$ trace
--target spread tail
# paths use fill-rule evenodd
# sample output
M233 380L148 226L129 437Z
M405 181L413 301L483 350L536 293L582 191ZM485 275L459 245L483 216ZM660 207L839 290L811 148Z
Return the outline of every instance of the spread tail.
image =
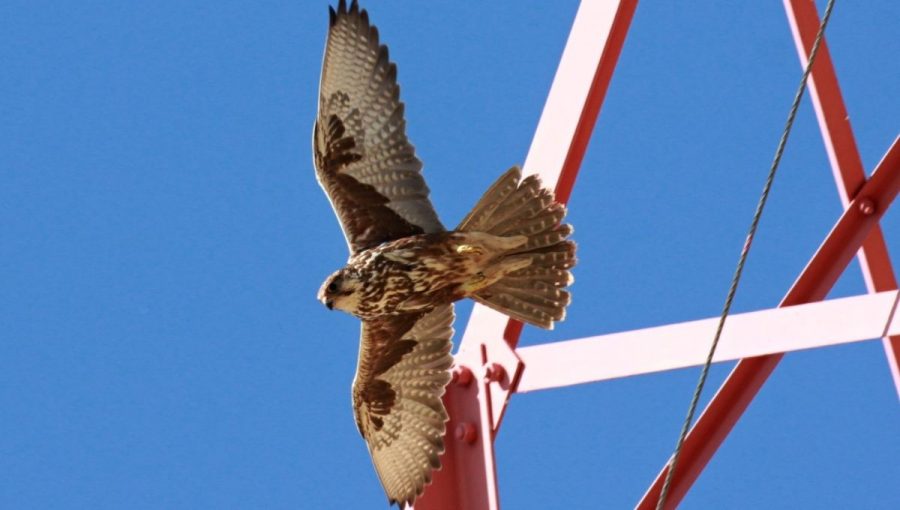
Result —
M458 231L481 232L503 237L526 236L528 241L503 254L496 264L514 269L493 284L472 294L474 300L515 319L552 330L554 322L564 320L566 306L571 302L570 293L564 289L574 281L569 270L576 264L574 242L568 239L573 230L570 225L561 223L566 214L566 206L555 202L552 191L542 187L540 179L533 174L521 180L521 170L514 166L495 182L457 228Z

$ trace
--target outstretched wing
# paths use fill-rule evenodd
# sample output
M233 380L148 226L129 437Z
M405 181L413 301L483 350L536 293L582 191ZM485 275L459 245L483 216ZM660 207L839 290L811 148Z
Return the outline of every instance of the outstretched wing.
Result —
M355 0L348 10L345 1L341 0L337 11L330 9L330 27L324 57L320 87L319 108L313 139L314 157L318 180L328 196L342 226L351 254L397 238L444 230L428 198L429 190L420 172L422 165L405 134L404 106L399 97L395 64L390 62L387 47L380 44L377 29L370 24L365 10L360 10Z
M411 504L431 480L432 471L440 467L439 456L444 450L443 437L448 416L441 399L450 377L449 369L452 363L450 352L454 316L452 304L445 304L428 313L388 317L363 322L358 366L352 392L354 410L358 427L367 444L376 470L391 503Z

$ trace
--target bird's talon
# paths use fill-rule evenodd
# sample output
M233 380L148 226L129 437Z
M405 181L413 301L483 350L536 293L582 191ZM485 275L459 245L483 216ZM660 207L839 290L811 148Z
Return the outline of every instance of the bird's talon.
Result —
M481 249L473 245L467 244L461 244L456 247L457 254L467 254L480 255L484 252Z

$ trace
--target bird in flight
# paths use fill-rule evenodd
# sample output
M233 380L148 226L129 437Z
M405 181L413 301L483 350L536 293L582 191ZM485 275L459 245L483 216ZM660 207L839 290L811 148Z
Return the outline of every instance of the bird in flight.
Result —
M564 319L575 260L575 243L568 239L573 228L562 222L567 211L535 175L523 178L518 168L509 169L492 185L455 229L448 232L437 217L421 172L422 165L405 133L404 104L400 101L396 68L365 10L341 0L336 10L330 7L330 24L323 61L313 143L315 173L340 222L350 253L348 263L326 279L317 296L327 308L345 311L362 320L359 357L352 389L352 404L357 426L367 445L376 471L391 504L412 505L439 466L448 416L441 398L450 379L453 302L467 297L515 319L547 329Z

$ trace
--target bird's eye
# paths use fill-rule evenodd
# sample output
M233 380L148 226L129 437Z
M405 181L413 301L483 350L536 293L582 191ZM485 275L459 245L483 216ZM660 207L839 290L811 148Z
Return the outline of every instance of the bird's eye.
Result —
M337 282L333 281L327 286L327 290L330 294L331 293L337 292L338 288L338 286Z

